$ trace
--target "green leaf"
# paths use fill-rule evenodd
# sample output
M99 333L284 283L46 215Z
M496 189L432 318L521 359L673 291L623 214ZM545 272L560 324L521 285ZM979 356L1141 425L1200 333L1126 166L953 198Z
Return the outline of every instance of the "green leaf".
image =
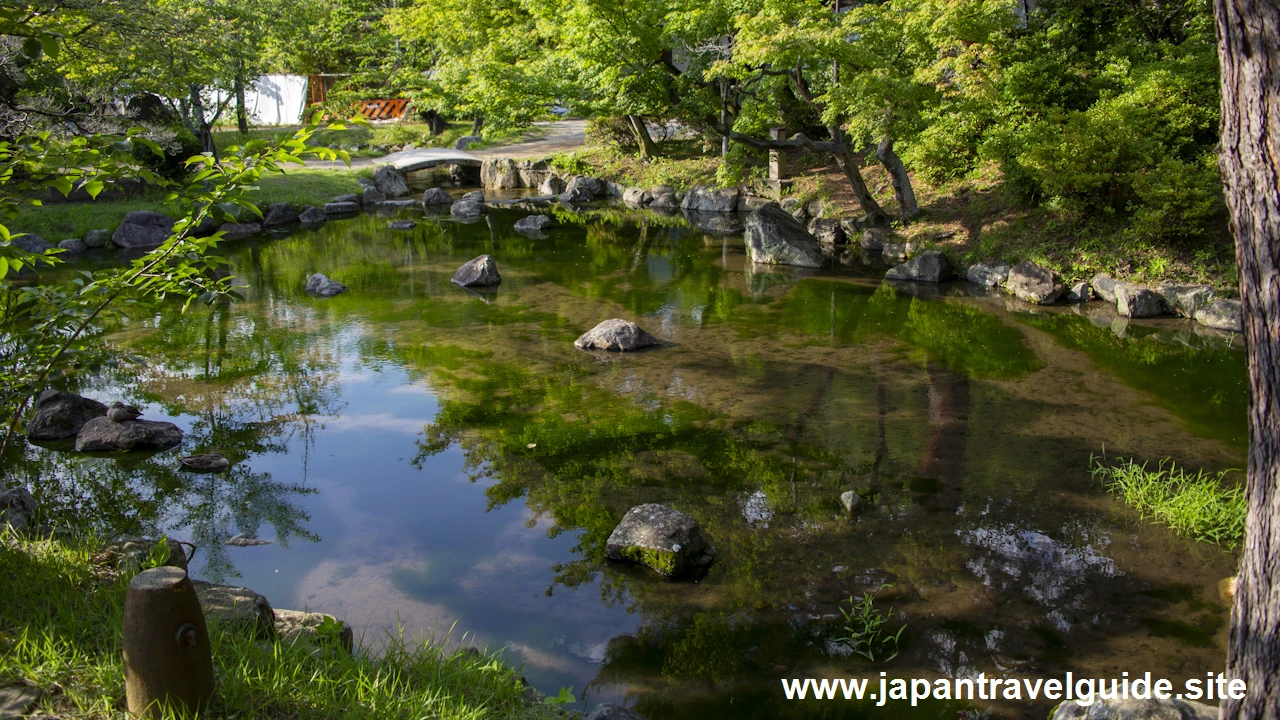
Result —
M94 179L85 183L84 187L86 191L90 196L92 198L96 199L104 187L104 183L102 181Z
M42 45L39 39L35 37L27 37L23 43L23 54L33 60L39 59L42 49Z

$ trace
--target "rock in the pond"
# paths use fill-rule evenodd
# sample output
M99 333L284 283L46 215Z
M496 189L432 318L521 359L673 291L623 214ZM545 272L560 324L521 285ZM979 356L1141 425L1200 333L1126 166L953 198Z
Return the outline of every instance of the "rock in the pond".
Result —
M1212 287L1205 285L1183 285L1171 283L1163 283L1154 288L1164 299L1169 310L1182 317L1194 318L1197 311L1213 302L1215 298L1215 292Z
M517 221L514 225L514 229L518 231L534 231L543 229L552 222L551 218L546 215L539 214L525 217Z
M275 635L275 612L266 597L247 588L211 583L195 580L193 584L208 623L222 625L227 629L256 639L271 640Z
M25 717L31 713L43 696L43 691L36 687L13 684L0 687L0 719L7 720L14 720Z
M553 175L548 175L537 188L540 195L561 195L565 190L566 184L563 179Z
M576 339L574 344L577 348L586 350L631 351L657 345L658 340L632 322L615 318L602 322Z
M740 192L738 188L715 188L707 186L695 186L689 190L681 203L681 209L690 211L729 213L736 209Z
M750 213L769 203L774 201L768 198L755 195L744 194L739 197L738 205L735 209L739 212Z
M1089 302L1092 298L1092 293L1089 283L1085 282L1078 282L1072 286L1066 291L1065 296L1066 302L1076 304Z
M306 224L316 224L325 222L327 218L327 213L322 209L312 206L307 206L299 215L299 222Z
M859 495L852 489L841 494L840 499L841 504L847 513L852 513L854 509L858 506L860 499Z
M624 190L622 197L625 204L632 207L644 207L653 199L651 194L647 190L637 187L629 187Z
M346 291L347 286L339 282L335 281L320 273L315 273L307 278L305 289L308 293L322 297L332 297Z
M1029 261L1024 261L1011 268L1005 286L1008 291L1023 301L1043 305L1050 305L1057 301L1065 292L1065 288L1055 272Z
M358 213L360 209L359 203L355 202L331 202L324 205L323 210L326 216L350 215Z
M656 190L651 192L653 198L648 205L649 208L663 210L673 210L679 207L680 202L674 192L670 192L658 193Z
M1098 297L1112 304L1116 303L1116 291L1117 281L1108 275L1104 274L1097 274L1091 279L1090 284L1093 291Z
M744 238L749 257L754 263L789 265L816 268L822 267L823 256L817 240L789 213L776 204L771 203L751 213L746 224Z
M884 247L887 237L887 230L883 228L874 227L863 230L861 236L859 245L863 249L873 251L882 251Z
M161 213L150 211L134 211L126 214L121 224L117 227L112 235L112 242L117 246L124 249L154 249L163 244L171 235L174 219Z
M177 460L187 471L198 473L212 473L226 470L230 465L230 461L222 453L212 452L181 457Z
M1117 283L1115 290L1117 312L1120 316L1130 318L1142 318L1153 317L1165 314L1167 310L1163 297L1152 289L1127 283Z
M361 195L361 201L364 206L369 207L377 205L387 200L386 195L375 187L365 187Z
M344 622L331 615L283 609L275 609L275 631L278 641L285 644L299 643L319 649L329 642L349 653L353 650L354 637L352 628Z
M585 716L584 720L647 720L644 716L630 709L611 703L604 703L597 706L589 713Z
M422 201L425 206L434 206L451 205L453 201L449 195L444 189L437 187L432 187L425 191L423 195Z
M171 538L165 538L168 553L164 556L157 556L156 550L161 540L154 538L130 536L105 547L100 555L95 557L98 562L120 569L129 569L135 572L153 560L166 557L162 565L187 569L188 565L188 558L185 550L180 542Z
M18 532L26 532L30 525L31 517L37 509L36 503L30 492L24 487L20 486L0 492L0 531L7 526Z
M104 248L111 239L111 232L104 229L95 229L86 233L83 239L84 244L89 248Z
M291 203L283 202L268 204L262 223L263 228L279 227L299 222L299 216L297 211Z
M416 228L417 224L414 220L401 219L403 220L395 220L387 223L387 228L394 230L410 230Z
M233 240L248 237L261 231L261 226L257 223L225 223L218 227L219 232L223 232L225 240Z
M954 274L950 261L942 252L935 250L928 250L907 261L888 270L885 275L886 279L937 283L950 279Z
M604 184L598 178L580 175L573 175L569 180L565 189L565 193L572 193L576 190L583 190L593 199L603 196L606 189Z
M73 238L63 240L58 243L57 247L63 250L63 256L77 256L86 252L88 248L80 239Z
M902 243L889 242L885 242L881 250L883 255L887 259L905 259L915 255L924 248L922 243L913 241L900 242Z
M26 434L31 440L53 440L74 437L90 419L106 416L107 408L103 403L72 393L46 389L39 396L35 402L32 415L26 426Z
M252 547L272 544L272 541L258 538L255 535L241 533L233 536L222 543L227 546L246 547Z
M477 217L482 216L488 213L488 207L485 203L473 200L464 199L450 206L450 215L456 217Z
M714 560L715 550L702 534L699 525L693 517L660 504L651 503L632 507L608 538L605 551L606 557L643 564L665 576L676 576L692 568L708 565Z
M388 198L397 198L408 194L409 190L404 175L392 165L382 165L375 169L373 176L375 187Z
M334 197L330 201L330 203L352 203L359 204L360 200L360 195L353 193L349 193Z
M566 204L579 204L593 201L594 197L589 191L582 187L575 187L569 186L559 197L560 202Z
M1200 324L1210 328L1229 331L1238 333L1242 332L1242 320L1241 305L1239 300L1219 299L1196 311L1194 318Z
M462 287L478 287L495 286L500 284L502 280L497 268L495 260L489 254L483 254L469 261L459 268L451 278L451 282Z
M161 421L133 420L122 422L114 422L106 417L97 417L86 422L77 435L74 449L81 452L103 452L127 450L162 450L178 445L183 437L183 431L172 423Z
M820 243L831 245L843 243L846 238L845 233L839 220L826 218L815 218L808 224L808 230Z
M1082 706L1072 700L1064 701L1051 712L1050 720L1217 720L1219 713L1218 707L1200 703L1170 698L1166 700L1150 699L1145 700L1129 699L1096 699L1092 705Z
M966 278L969 282L988 287L1000 287L1006 282L1011 268L1007 265L1003 264L993 266L986 263L976 263L968 268L966 272Z
M474 202L484 202L484 191L476 190L474 191L470 191L464 194L459 198L459 202L473 201Z

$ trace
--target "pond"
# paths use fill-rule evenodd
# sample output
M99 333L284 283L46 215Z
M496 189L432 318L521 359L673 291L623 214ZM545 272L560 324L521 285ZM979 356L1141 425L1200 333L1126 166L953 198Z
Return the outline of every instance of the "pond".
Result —
M106 337L146 361L85 380L80 391L103 400L122 398L187 431L181 449L152 455L84 456L58 446L28 448L18 475L32 483L50 514L104 534L164 531L198 546L192 576L253 587L278 606L327 612L345 619L370 648L390 631L504 649L537 688L550 694L571 685L583 706L622 701L653 718L956 717L960 704L908 709L854 702L786 702L779 678L995 675L1041 677L1152 672L1176 680L1220 668L1228 616L1216 583L1234 573L1234 554L1151 525L1092 483L1087 466L1095 454L1218 470L1245 465L1245 365L1240 343L1177 320L1128 324L1105 307L1037 308L959 282L936 287L886 284L875 260L848 249L832 271L752 268L739 235L720 235L656 213L599 208L574 214L561 210L543 237L524 237L511 229L525 211L504 208L471 225L402 209L224 245L244 301L133 318ZM676 582L604 559L604 542L628 507L660 502L695 516L719 554L705 578ZM883 584L875 603L907 627L901 654L884 665L851 654L840 609ZM573 338L610 316L634 320L666 343L655 350L605 357L574 349ZM482 252L494 255L504 280L496 292L475 294L449 285L455 268ZM227 474L191 476L176 468L179 453L220 450L236 463ZM333 299L312 298L302 288L312 272L323 272L351 288ZM1048 704L1021 702L992 707L1006 717L1044 717ZM239 532L273 541L257 548L222 544ZM850 489L862 499L850 515L838 498ZM393 217L419 221L409 232L385 228Z

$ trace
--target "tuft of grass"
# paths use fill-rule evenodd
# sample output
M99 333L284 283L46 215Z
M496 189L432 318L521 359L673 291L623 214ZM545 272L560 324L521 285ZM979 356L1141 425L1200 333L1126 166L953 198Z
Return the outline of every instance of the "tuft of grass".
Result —
M864 593L860 599L848 598L850 609L838 608L848 624L843 628L848 632L853 651L873 662L888 662L898 655L903 634L908 626L904 623L894 631L890 626L890 613L875 607L874 602L875 598L881 591L892 588L892 584L882 584L877 590Z
M1117 458L1114 465L1107 464L1104 450L1104 456L1090 456L1090 473L1108 492L1119 495L1143 517L1167 526L1179 534L1199 541L1215 543L1234 550L1243 540L1247 506L1244 490L1238 484L1223 480L1230 470L1213 475L1201 470L1191 474L1166 457L1154 470L1148 470L1146 462L1140 465L1132 460Z
M350 655L333 643L322 643L319 650L305 644L268 643L211 626L210 630L217 688L213 704L202 718L437 718L455 720L490 718L528 719L561 717L552 706L527 704L520 676L496 655L464 649L449 652L441 642L409 642L401 635L391 635L376 655L359 647ZM0 577L5 578L5 602L0 603L0 686L21 682L46 691L36 712L72 720L122 717L124 690L120 632L124 599L130 575L94 562L96 543L88 541L35 541L4 534L0 538Z

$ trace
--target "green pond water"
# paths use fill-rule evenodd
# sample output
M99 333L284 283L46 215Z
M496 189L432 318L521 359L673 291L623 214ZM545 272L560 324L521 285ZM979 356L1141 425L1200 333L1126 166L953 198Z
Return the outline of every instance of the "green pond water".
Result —
M780 677L1040 676L1152 672L1175 680L1218 669L1224 656L1226 610L1215 588L1234 568L1233 554L1148 524L1090 482L1090 453L1215 470L1244 466L1246 385L1240 341L1204 333L1185 320L1127 324L1105 307L1036 308L959 283L933 287L883 284L883 266L848 249L833 269L818 273L750 267L739 236L706 233L678 218L606 208L559 215L541 238L523 237L511 227L527 211L501 210L471 225L403 209L223 245L245 300L133 318L105 337L148 362L81 379L75 389L104 400L123 398L187 431L182 448L153 455L84 456L61 445L28 448L13 474L33 484L48 517L108 534L165 532L198 545L192 576L253 587L277 606L330 612L350 622L370 648L401 624L405 633L501 649L545 693L572 685L582 707L622 701L652 718L953 717L968 705L785 701ZM604 559L604 542L628 507L661 502L695 516L719 552L706 577L678 582ZM875 665L849 653L839 608L884 584L876 603L908 626L900 656ZM666 343L648 352L606 356L575 350L574 337L610 316L634 320ZM448 283L456 267L482 252L495 256L504 280L496 292L470 293ZM236 463L226 474L194 476L178 471L178 454L217 449ZM319 300L302 291L306 276L318 270L351 287L345 295ZM1009 702L991 708L1005 717L1044 717L1047 703ZM224 546L238 532L273 541L261 547ZM853 515L844 514L838 497L851 489L862 498ZM413 231L388 230L391 218L417 218Z

